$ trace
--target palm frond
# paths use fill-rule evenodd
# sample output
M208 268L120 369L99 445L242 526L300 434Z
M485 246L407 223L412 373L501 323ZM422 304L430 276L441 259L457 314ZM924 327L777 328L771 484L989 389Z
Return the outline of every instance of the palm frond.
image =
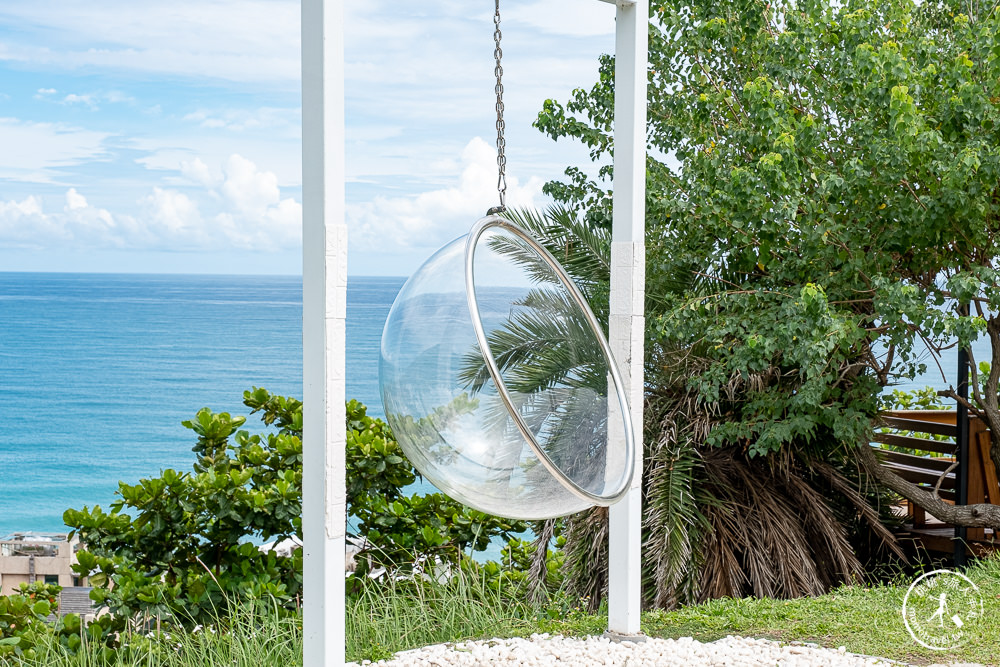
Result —
M549 551L549 546L555 534L556 519L548 519L535 525L535 539L532 544L532 557L527 576L529 596L534 601L540 601L544 596L548 577L547 558Z
M827 480L831 487L850 503L871 530L892 553L905 563L908 559L898 539L883 523L877 511L851 483L847 478L831 465L821 461L811 460L809 466Z
M564 292L534 288L523 298L513 303L515 307L504 324L489 330L487 339L494 358L508 388L512 391L528 394L561 384L572 386L587 386L606 394L606 369L595 367L595 362L602 364L603 357L582 313ZM473 393L479 392L491 378L478 348L468 352L463 358L458 377L459 381Z
M701 460L697 450L690 442L672 444L658 446L646 464L647 492L647 505L644 520L647 569L652 569L651 593L653 605L658 608L671 609L694 601L697 594L697 580L695 576L702 562L702 539L711 527L701 510L693 488L699 476L697 470Z
M527 231L556 258L578 286L610 281L610 251L611 235L609 230L590 225L579 219L575 212L563 206L553 206L542 212L526 209L514 209L506 212L505 217Z
M608 508L597 506L566 518L565 573L568 593L586 601L589 611L596 611L607 590L608 576Z

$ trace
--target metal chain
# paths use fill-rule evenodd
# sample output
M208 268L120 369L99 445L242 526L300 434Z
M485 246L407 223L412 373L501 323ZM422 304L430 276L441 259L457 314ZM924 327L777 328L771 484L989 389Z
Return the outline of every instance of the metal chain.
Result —
M494 18L495 29L494 33L495 47L494 55L496 64L495 66L496 86L495 85L497 119L496 123L497 135L497 153L499 206L490 209L489 214L499 213L506 210L505 202L506 194L506 174L505 139L504 135L505 125L503 114L504 110L502 77L503 75L501 42L502 34L500 26L500 0L496 0L496 6Z

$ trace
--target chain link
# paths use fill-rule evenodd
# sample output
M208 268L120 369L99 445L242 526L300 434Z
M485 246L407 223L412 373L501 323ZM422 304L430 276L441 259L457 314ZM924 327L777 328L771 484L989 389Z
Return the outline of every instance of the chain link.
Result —
M494 55L496 64L495 68L496 84L495 88L496 96L496 106L497 118L496 122L497 136L497 151L499 206L491 209L490 214L506 210L505 202L506 194L506 174L505 139L504 134L505 130L502 75L503 77L501 40L502 36L500 25L500 0L496 0L496 6L494 18L495 29L494 33L495 47Z

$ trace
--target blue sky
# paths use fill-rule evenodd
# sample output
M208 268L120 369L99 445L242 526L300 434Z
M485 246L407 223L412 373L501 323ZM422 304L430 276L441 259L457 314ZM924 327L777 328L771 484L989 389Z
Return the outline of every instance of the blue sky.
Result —
M301 128L298 2L285 0L103 0L0 3L0 271L86 271L226 273L299 273L301 264ZM462 233L496 201L493 77L492 4L489 0L373 0L347 4L347 215L350 232L350 274L405 276L437 248ZM587 164L585 148L544 138L530 125L545 98L566 99L573 88L593 84L598 56L614 49L614 6L595 0L503 0L509 204L544 206L541 186L571 164Z

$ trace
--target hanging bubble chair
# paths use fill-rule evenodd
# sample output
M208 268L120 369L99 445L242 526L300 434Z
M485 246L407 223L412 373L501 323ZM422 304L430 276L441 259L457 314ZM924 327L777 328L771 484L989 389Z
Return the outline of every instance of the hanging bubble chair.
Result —
M424 477L449 496L486 513L511 518L533 520L563 516L596 505L611 505L622 497L630 486L634 464L634 440L624 389L603 331L578 289L554 258L527 233L504 218L489 214L475 225L471 232L440 249L404 284L388 315L381 342L380 388L387 419L407 457Z

